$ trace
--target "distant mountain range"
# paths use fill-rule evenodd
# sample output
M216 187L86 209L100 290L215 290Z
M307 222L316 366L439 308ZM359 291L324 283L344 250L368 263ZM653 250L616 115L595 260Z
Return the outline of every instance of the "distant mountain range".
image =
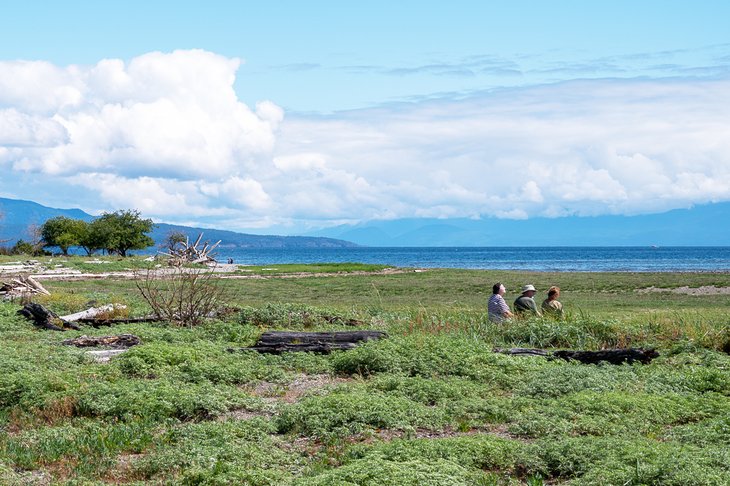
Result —
M299 236L254 235L215 229L206 229L161 223L157 223L150 236L155 240L156 246L162 245L170 233L174 231L184 233L193 242L201 232L205 233L202 240L214 243L221 239L220 248L342 248L355 247L359 245L346 241L327 237ZM47 220L54 217L61 216L88 221L93 220L93 216L79 209L60 209L48 207L29 201L0 198L0 242L8 240L6 244L12 245L19 239L30 240L28 232L29 225L41 225Z
M537 218L518 220L488 218L479 220L465 219L401 219L385 221L370 221L355 225L342 225L299 236L254 235L222 230L206 229L165 224L158 224L151 235L159 246L171 231L180 231L192 239L204 231L204 240L214 242L220 240L222 248L344 248L358 246L431 247L460 246L707 246L730 246L730 203L714 203L660 213L634 216L616 216ZM49 218L61 215L77 219L92 220L92 216L78 209L58 209L46 207L34 202L0 198L0 239L13 243L21 238L28 240L28 224L40 225Z
M343 225L309 233L312 236L323 236L343 239L367 246L419 247L430 246L614 246L730 246L730 203L716 203L695 206L689 209L678 209L662 213L632 216L565 217L557 218L535 218L524 220L488 218L478 220L466 219L402 219L386 221L371 221L355 225Z

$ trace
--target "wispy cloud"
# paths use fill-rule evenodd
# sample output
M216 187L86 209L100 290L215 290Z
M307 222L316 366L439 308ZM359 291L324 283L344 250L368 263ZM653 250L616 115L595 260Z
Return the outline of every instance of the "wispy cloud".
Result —
M283 65L275 66L274 67L276 70L292 72L298 72L309 71L318 69L322 67L322 65L318 63L308 63L305 62L301 63L295 63Z
M470 77L487 76L503 78L518 77L526 82L533 83L589 77L589 78L619 76L635 77L643 74L657 76L691 75L699 73L712 74L726 73L730 68L730 58L727 54L730 44L722 44L701 48L668 50L652 52L641 52L609 56L592 57L587 55L582 58L573 55L567 56L560 52L547 52L543 55L515 55L509 58L491 55L478 55L466 56L456 60L436 59L432 62L408 65L393 66L377 65L345 66L331 66L326 69L340 69L355 73L364 73L391 76L439 76ZM574 60L568 62L566 58Z

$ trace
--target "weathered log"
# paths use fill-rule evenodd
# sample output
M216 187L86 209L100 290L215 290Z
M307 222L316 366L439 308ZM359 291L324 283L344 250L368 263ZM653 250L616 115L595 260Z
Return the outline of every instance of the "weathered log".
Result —
M31 276L25 276L24 281L38 293L40 293L46 295L51 295L49 291L48 291L39 283Z
M38 327L58 331L65 331L64 327L67 327L78 330L80 328L74 323L67 323L61 320L58 315L39 304L35 303L28 303L16 313L23 316L32 321Z
M655 349L631 348L610 349L595 351L587 351L565 350L549 351L540 349L514 348L509 349L495 348L494 352L518 356L533 355L546 357L549 359L563 359L567 361L577 361L586 364L595 364L603 362L617 365L625 363L630 363L638 362L647 364L660 355Z
M128 334L119 334L121 335L89 337L84 335L73 339L63 340L61 344L70 345L78 347L89 347L108 346L114 348L128 348L140 344L141 342L140 338L134 335Z
M363 330L359 331L307 332L264 332L254 346L245 348L228 348L229 352L242 351L254 351L262 353L277 354L284 352L296 351L301 352L305 351L321 353L328 353L335 350L346 350L354 348L363 341L374 340L387 337L387 333L380 331Z
M10 298L21 297L21 298L35 294L51 295L43 286L30 276L19 275L8 282L0 282L0 293L9 297Z
M186 236L185 242L181 242L181 247L177 248L170 248L170 252L159 252L169 257L168 264L172 266L179 266L185 263L215 263L216 261L212 254L213 250L220 244L220 240L215 244L211 246L209 242L205 242L202 248L198 248L204 233L200 233L194 243L190 245L188 237Z
M551 356L567 360L575 360L585 364L595 364L601 362L607 362L611 364L618 364L639 362L643 364L647 364L660 355L655 349L631 348L626 349L612 349L596 351L581 351L563 350L555 351Z
M98 307L92 307L86 310L71 314L59 317L64 321L69 322L79 321L83 319L87 319L96 318L98 315L107 313L112 312L116 309L125 309L127 306L120 304L109 304Z

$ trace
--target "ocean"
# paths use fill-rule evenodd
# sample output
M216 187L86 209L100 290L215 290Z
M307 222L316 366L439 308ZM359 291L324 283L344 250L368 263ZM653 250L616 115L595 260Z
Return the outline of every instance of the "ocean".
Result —
M350 262L384 264L400 267L520 270L541 271L576 271L580 272L601 271L636 272L680 272L685 271L730 272L730 247L494 247L420 247L414 248L392 247L362 247L360 248L294 249L222 249L216 253L218 261L223 262L232 257L236 264L261 265L272 265L288 263L335 263Z

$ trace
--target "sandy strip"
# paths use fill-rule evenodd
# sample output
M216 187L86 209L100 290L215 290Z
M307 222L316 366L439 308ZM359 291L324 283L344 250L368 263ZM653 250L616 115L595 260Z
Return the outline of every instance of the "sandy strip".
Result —
M664 288L650 287L636 290L639 293L646 293L665 292L679 294L700 296L711 295L730 295L730 287L703 286L695 288L684 286L683 287L673 288Z
M245 271L245 267L235 264L220 264L208 270L216 274L221 274L219 278L224 279L277 279L317 277L336 277L360 275L386 275L417 272L415 273L425 272L427 269L412 269L390 268L378 271L328 272L315 273L305 272L274 274L243 274L229 275L238 271ZM125 271L94 273L86 273L73 269L57 269L38 273L31 273L34 279L46 281L54 281L91 280L112 278L125 279L132 279L138 276L146 277L146 271ZM152 273L156 277L160 277L174 273L179 269L168 267L153 269ZM198 268L182 268L183 271L197 272L206 269Z

